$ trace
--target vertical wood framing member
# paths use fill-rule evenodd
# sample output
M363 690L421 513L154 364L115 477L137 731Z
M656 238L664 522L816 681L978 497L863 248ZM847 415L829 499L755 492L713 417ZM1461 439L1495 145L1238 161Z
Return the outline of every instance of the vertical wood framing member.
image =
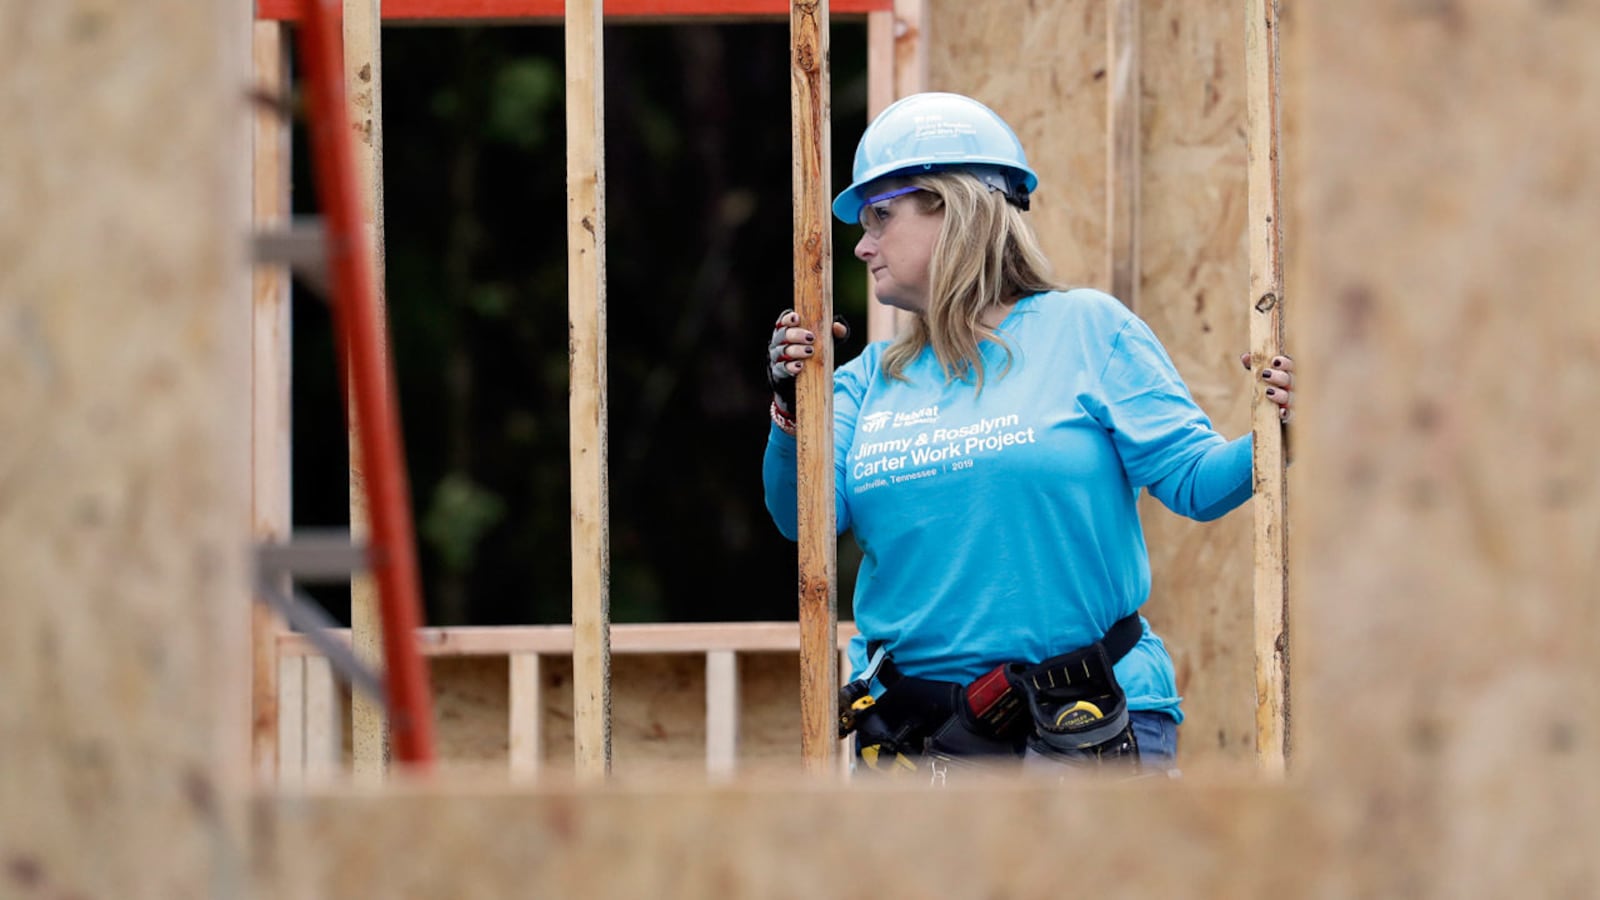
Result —
M1139 0L1108 0L1107 31L1107 62L1110 75L1107 86L1107 269L1111 277L1110 292L1132 310L1137 310L1140 266L1139 240L1141 93Z
M891 103L896 99L895 71L897 19L892 11L869 12L867 19L867 119L869 123ZM862 276L867 284L866 339L869 343L892 338L897 330L896 310L875 300L874 279L870 272L863 271Z
M276 715L277 719L276 736L277 784L280 788L304 786L306 773L305 740L304 726L306 693L305 684L305 656L291 656L280 660L278 668Z
M373 290L380 316L385 308L384 277L385 266L383 232L380 61L381 55L380 0L343 0L343 71L348 121L359 138L353 146L362 221L369 236ZM369 782L382 779L390 751L384 712L379 702L357 691L351 704L353 768L356 779ZM382 665L381 628L374 578L368 573L359 573L351 578L352 646L361 660L376 668ZM365 426L352 411L350 416L349 455L349 493L351 536L358 543L365 541L370 531L370 511L366 492L367 462L361 455L359 429Z
M928 22L928 10L924 0L895 0L892 12L873 12L868 14L868 122L895 100L927 89L928 75L925 34ZM910 314L875 302L871 277L867 274L868 287L867 338L869 342L893 338Z
M736 651L729 649L707 651L705 659L706 694L706 746L707 774L715 778L726 778L734 774L737 765L739 705L738 662Z
M927 0L894 0L894 89L896 98L928 90L929 72L928 43L926 39L930 16Z
M302 732L304 743L304 778L308 785L324 785L333 783L339 778L342 759L342 738L340 694L331 665L325 656L306 656L303 661L303 685L304 691Z
M286 540L290 530L291 358L290 280L286 265L256 265L252 273L252 375L251 532L255 543ZM277 777L278 671L277 634L284 629L280 618L264 603L256 602L251 612L252 680L252 765L259 783L270 783ZM290 125L284 113L263 103L253 113L253 227L258 231L287 227L289 217ZM252 25L252 56L256 89L262 97L289 97L286 27L278 22L257 22Z
M509 764L511 777L515 780L532 780L538 776L541 750L542 688L541 656L535 652L512 652L509 657Z
M566 6L565 33L566 69L567 181L570 379L574 713L576 772L581 780L604 779L611 767L611 700L609 626L609 550L605 325L605 231L602 3L598 0L570 0Z
M821 355L797 377L800 680L802 760L808 773L827 774L837 749L836 716L837 689L836 525L832 432L833 315L829 137L828 2L791 1L791 71L794 213L795 307L802 325L820 336Z
M1288 755L1287 486L1285 474L1285 437L1276 405L1253 391L1255 564L1254 585L1257 757L1263 772L1279 776L1286 770ZM1280 195L1278 0L1248 0L1246 28L1247 120L1249 174L1250 338L1253 372L1270 365L1272 357L1283 352L1284 281L1282 251L1282 207Z

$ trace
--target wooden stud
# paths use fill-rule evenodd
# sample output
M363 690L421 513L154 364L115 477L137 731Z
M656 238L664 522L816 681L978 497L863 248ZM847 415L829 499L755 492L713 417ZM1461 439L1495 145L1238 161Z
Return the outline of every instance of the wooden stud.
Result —
M543 700L541 657L537 652L515 652L509 656L509 761L511 778L521 781L536 779L539 771L541 755Z
M1246 22L1247 141L1249 165L1250 343L1254 373L1270 367L1272 358L1283 352L1284 304L1282 205L1280 200L1278 0L1248 0ZM1276 405L1258 391L1253 392L1255 564L1254 588L1256 672L1256 745L1259 764L1270 776L1284 773L1290 743L1287 727L1288 689L1287 500L1284 433Z
M307 660L303 657L290 657L281 660L278 669L278 701L276 705L277 724L276 731L277 785L282 788L296 788L304 786L306 774L305 715L306 697L305 670Z
M931 15L928 0L894 0L894 89L896 98L928 90L930 77L928 32Z
M870 13L867 18L867 115L868 123L896 99L896 43L897 19L893 10ZM898 327L897 310L875 301L873 276L868 272L862 271L867 287L866 340L872 342L889 339L894 336Z
M706 758L708 775L717 778L725 778L732 775L736 768L739 732L739 675L737 654L731 650L716 650L706 653Z
M836 665L836 523L832 429L833 318L829 123L828 2L791 2L791 78L793 159L795 307L802 325L819 335L821 352L797 379L799 548L799 612L801 669L802 755L808 772L826 773L836 748L834 704L838 687Z
M609 553L605 325L605 197L603 113L604 109L602 3L598 0L569 0L566 9L566 98L570 381L574 704L576 766L580 777L590 780L606 777L611 765L609 610Z
M1107 225L1107 269L1111 275L1111 293L1132 310L1138 310L1140 221L1141 133L1140 0L1108 0L1107 29Z
M330 665L324 657L307 657L304 661L305 718L303 723L305 776L307 784L327 784L337 779L341 770L342 750L341 705L339 699L339 689Z
M284 540L290 529L291 358L290 281L286 266L257 264L253 270L252 367L252 537L256 543ZM284 629L281 620L263 602L252 607L252 760L259 781L269 783L277 773L278 671L277 635ZM253 119L253 227L258 231L287 228L290 208L290 124L283 110L262 105L257 106ZM252 29L252 52L256 90L264 98L288 98L289 88L285 26L275 22L256 22Z
M364 222L371 231L370 258L373 270L372 285L381 321L387 304L384 286L385 259L383 233L380 0L343 0L344 74L349 123L358 136L353 147ZM383 779L390 753L386 719L382 706L374 699L358 692L352 699L351 718L354 774L358 779L370 782ZM354 648L359 658L381 671L383 663L382 632L375 579L368 573L360 573L351 579L351 616ZM350 522L352 539L360 544L370 536L370 510L366 490L366 465L359 448L360 423L352 408L349 417ZM379 351L385 359L389 349L384 345Z
M894 0L891 10L868 14L868 122L895 100L927 89L928 66L924 36L927 29L928 11L924 0ZM909 314L873 301L873 282L868 274L867 341L891 339L907 321Z

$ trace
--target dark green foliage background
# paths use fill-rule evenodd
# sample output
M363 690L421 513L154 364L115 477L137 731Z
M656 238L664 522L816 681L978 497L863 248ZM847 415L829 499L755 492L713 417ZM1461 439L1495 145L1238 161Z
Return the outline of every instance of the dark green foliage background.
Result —
M792 619L795 615L796 548L776 533L762 505L760 466L767 428L762 352L774 317L793 300L790 112L787 21L768 24L609 25L605 31L608 373L612 619L618 622ZM556 623L570 621L570 532L563 38L560 26L386 27L382 45L385 285L429 625ZM345 526L348 522L347 441L327 311L320 299L295 286L294 501L296 528ZM832 34L834 190L847 183L851 154L865 118L865 25L836 21ZM865 278L850 254L857 228L835 229L835 305L864 333ZM856 555L848 538L840 543L840 614L847 619ZM314 212L304 143L296 142L296 210ZM335 617L348 623L348 589L315 593Z

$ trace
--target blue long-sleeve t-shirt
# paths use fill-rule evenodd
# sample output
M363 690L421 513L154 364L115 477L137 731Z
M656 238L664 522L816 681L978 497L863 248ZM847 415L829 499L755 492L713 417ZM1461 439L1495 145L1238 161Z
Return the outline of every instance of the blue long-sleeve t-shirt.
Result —
M858 634L851 646L852 665L862 671L867 641L885 642L897 665L907 675L966 683L1004 662L1038 662L1099 640L1114 622L1139 608L1149 596L1151 570L1136 505L1139 489L1146 489L1175 513L1206 521L1243 504L1253 491L1250 436L1228 441L1212 429L1149 327L1108 294L1082 288L1020 299L997 330L1013 356L991 340L981 343L987 375L980 395L970 381L947 381L930 348L904 369L905 380L889 379L879 368L886 342L874 343L834 373L834 464L838 529L851 532L863 553L853 603ZM1146 622L1142 640L1115 668L1132 710L1164 710L1182 721L1172 661ZM767 507L782 534L797 538L796 439L772 427L762 467Z

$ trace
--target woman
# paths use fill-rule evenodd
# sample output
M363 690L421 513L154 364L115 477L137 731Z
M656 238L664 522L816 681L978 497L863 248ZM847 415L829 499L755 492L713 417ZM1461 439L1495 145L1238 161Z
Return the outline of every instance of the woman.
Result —
M1012 129L986 106L961 95L934 93L905 97L877 116L859 141L852 184L833 203L836 216L864 227L854 254L867 265L879 301L911 314L909 326L892 341L874 343L834 373L837 527L852 532L863 553L853 605L859 635L850 649L856 677L843 699L841 721L857 731L858 756L870 767L937 770L975 760L1098 764L1114 759L1148 772L1173 768L1181 708L1168 651L1137 612L1149 594L1150 572L1135 500L1143 488L1181 515L1211 520L1242 504L1252 492L1251 438L1228 441L1213 430L1150 329L1110 295L1057 283L1024 215L1037 180ZM796 444L793 434L793 379L813 352L814 336L788 311L777 322L768 353L775 398L763 473L768 508L782 533L796 538ZM1287 423L1292 400L1292 363L1279 356L1261 377Z

